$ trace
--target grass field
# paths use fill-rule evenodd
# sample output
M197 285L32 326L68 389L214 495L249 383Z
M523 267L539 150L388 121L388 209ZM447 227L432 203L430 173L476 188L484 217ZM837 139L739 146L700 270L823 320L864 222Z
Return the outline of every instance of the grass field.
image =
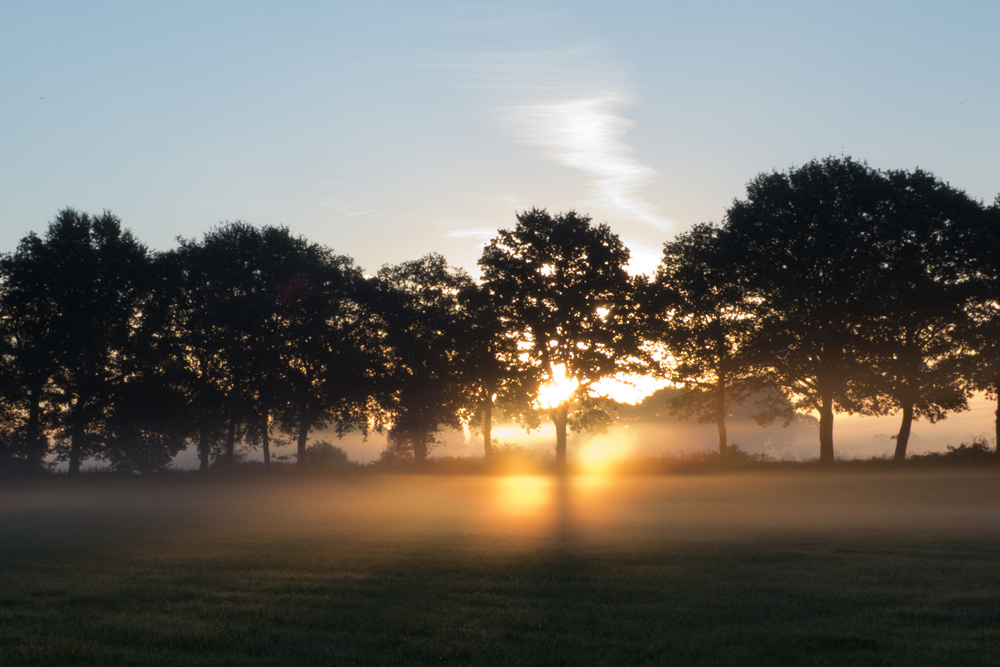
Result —
M794 471L682 476L576 477L563 484L544 477L354 475L326 478L201 478L51 480L0 486L0 665L315 665L361 664L1000 665L1000 476L996 472L928 471L827 473Z

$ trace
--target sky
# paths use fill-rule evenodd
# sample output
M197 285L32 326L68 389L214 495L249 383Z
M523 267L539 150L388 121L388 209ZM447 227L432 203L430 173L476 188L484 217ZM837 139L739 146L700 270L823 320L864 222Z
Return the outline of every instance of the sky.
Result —
M111 210L149 246L163 250L230 220L280 225L355 258L368 271L435 251L474 273L483 242L529 207L580 211L610 225L631 247L637 271L655 267L663 242L697 222L718 221L755 175L830 155L849 155L880 168L925 168L976 198L991 201L1000 188L1000 49L996 45L1000 5L990 2L468 2L199 2L11 2L0 11L0 248L9 252L28 231L43 231L59 209Z
M698 222L718 221L755 175L845 154L882 169L925 169L980 200L992 201L1000 190L1000 2L842 1L825 2L515 1L173 2L169 3L13 1L0 8L0 249L11 252L28 231L43 232L60 208L113 212L149 247L166 250L227 220L282 226L352 257L368 272L435 251L474 274L483 243L525 209L576 210L610 226L631 247L635 271L653 270L664 242Z

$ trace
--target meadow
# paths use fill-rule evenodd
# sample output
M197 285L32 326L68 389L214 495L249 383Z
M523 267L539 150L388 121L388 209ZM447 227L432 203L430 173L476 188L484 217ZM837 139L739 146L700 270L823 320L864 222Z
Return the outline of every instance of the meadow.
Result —
M1000 474L994 470L817 470L804 469L687 475L575 476L563 481L544 476L362 474L206 477L183 473L151 479L88 476L7 483L0 487L0 665L366 665L421 664L924 665L991 665L1000 663Z

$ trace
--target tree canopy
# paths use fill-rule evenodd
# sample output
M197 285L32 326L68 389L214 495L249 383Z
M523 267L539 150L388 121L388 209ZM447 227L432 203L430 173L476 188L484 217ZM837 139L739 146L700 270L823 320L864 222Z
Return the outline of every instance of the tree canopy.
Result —
M748 183L746 199L734 201L727 212L724 227L732 246L741 250L732 267L755 306L759 326L754 348L757 355L770 366L779 384L797 398L796 407L816 410L820 416L820 461L833 462L833 419L835 410L854 413L864 409L865 388L871 384L872 340L864 334L864 325L876 316L877 268L882 259L877 249L876 232L884 217L884 177L866 164L847 158L825 158L785 172L764 173Z
M557 429L556 467L566 466L566 430L572 401L587 397L592 386L602 379L630 369L640 351L635 323L631 282L626 269L630 252L606 224L593 225L590 218L572 211L554 216L538 208L517 215L517 226L512 230L501 230L486 247L479 262L483 272L483 282L493 299L503 327L517 339L520 369L552 383L561 381L568 389L563 397L545 404Z
M432 254L418 260L381 268L378 275L380 293L378 306L385 337L383 364L380 373L380 401L389 424L390 452L424 461L435 442L437 433L444 427L460 428L475 408L476 398L471 386L471 367L468 348L463 345L473 322L460 296L474 286L467 272L450 268L442 255Z
M226 223L167 252L150 253L110 212L95 216L68 209L60 211L44 235L26 235L15 251L0 257L0 466L39 470L64 461L75 475L87 459L105 460L115 471L162 471L188 443L196 447L202 467L232 463L246 450L258 449L269 466L273 445L294 442L297 461L307 462L311 433L388 430L388 453L426 460L444 429L479 428L487 459L493 449L493 419L498 412L531 430L546 416L556 427L556 466L567 464L567 429L598 431L616 412L613 402L602 396L602 381L653 370L676 385L667 395L674 414L717 423L720 454L727 451L726 416L752 410L763 423L789 407L819 414L820 461L832 462L834 413L901 414L895 457L904 460L914 419L938 420L965 407L971 391L1000 392L1000 198L988 208L925 171L881 171L847 157L831 157L754 178L718 224L698 224L665 243L661 264L653 277L627 274L628 250L611 228L573 211L557 214L534 208L517 214L514 229L500 229L481 254L479 281L435 253L364 275L351 259L279 227Z
M645 336L660 347L653 370L687 391L672 394L668 400L673 412L683 417L695 415L700 421L716 423L718 429L720 454L726 455L728 446L725 418L733 406L742 403L765 387L768 381L766 370L753 355L752 347L758 324L753 302L733 271L732 252L720 239L721 228L701 223L664 245L663 257L652 282L644 288L641 306Z
M4 260L4 331L7 348L18 353L8 358L7 369L23 380L15 402L24 416L14 428L20 431L27 455L36 462L44 441L43 423L52 424L58 458L68 461L70 474L77 474L85 457L102 454L115 396L123 390L122 385L130 379L126 363L134 351L137 320L141 318L150 288L150 257L146 248L121 226L120 220L108 211L96 217L67 208L59 213L43 237L31 234L22 241L16 253Z

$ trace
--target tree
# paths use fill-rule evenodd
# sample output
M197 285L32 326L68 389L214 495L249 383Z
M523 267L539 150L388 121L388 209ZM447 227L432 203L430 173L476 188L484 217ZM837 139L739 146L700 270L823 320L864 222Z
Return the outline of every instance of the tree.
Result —
M127 230L123 230L119 219L108 211L97 217L69 209L60 211L43 238L31 235L21 242L8 285L12 292L20 292L21 303L32 302L24 321L33 320L38 343L25 343L33 351L42 350L52 356L29 386L29 394L34 395L44 376L51 374L43 383L52 409L57 455L69 463L69 474L78 474L84 458L101 455L106 442L109 412L126 374L122 365L150 286L151 268L148 252ZM29 423L34 422L35 398L29 398ZM26 428L34 439L38 426L31 423Z
M206 233L201 242L179 238L180 247L174 253L174 268L181 288L179 333L183 344L187 383L186 391L193 412L201 470L208 471L210 458L219 453L226 467L234 464L237 437L248 418L242 390L248 371L245 362L247 337L257 333L252 324L253 318L245 316L242 302L254 287L250 282L257 265L253 250L259 235L255 229L244 223L229 223Z
M263 449L265 467L269 465L272 423L276 421L295 438L300 462L304 461L308 431L336 421L339 432L365 422L361 408L365 362L358 357L361 316L357 295L362 276L351 260L293 235L285 227L256 227L237 221L210 231L200 243L182 240L178 255L184 288L184 338L191 383L189 390L198 411L199 445L203 468L207 468L212 443L221 436L224 459L232 463L237 436Z
M162 382L155 372L148 372L129 381L116 396L109 416L105 447L100 457L109 462L113 471L120 472L154 473L166 469L180 450L184 449L189 433L187 403L183 394L175 384Z
M370 413L369 394L372 389L372 369L378 365L378 344L371 287L351 258L336 255L321 246L311 244L299 247L294 255L295 275L278 287L278 311L283 330L280 352L284 392L277 414L281 429L295 440L298 463L304 464L314 451L306 446L310 431L334 424L338 436L353 429L366 430Z
M881 261L875 234L884 217L886 178L866 164L847 158L828 157L782 173L761 174L747 185L747 199L734 201L726 216L724 232L739 255L734 257L733 269L756 308L759 330L752 347L759 363L770 366L778 383L795 397L795 407L814 409L819 413L820 461L830 463L834 460L833 419L836 408L848 412L864 411L865 392L875 384L871 364L873 346L863 327L875 317L878 306L874 296L881 289L875 269Z
M49 432L55 420L54 388L51 383L58 367L52 351L54 344L51 323L55 310L45 287L51 274L57 270L56 258L46 251L43 239L33 233L22 239L16 252L0 259L0 355L2 429L7 446L7 456L12 462L17 461L32 471L40 471L49 452Z
M757 325L752 305L742 284L732 276L730 251L720 239L721 229L702 223L664 245L663 258L652 283L646 290L642 305L645 336L668 351L657 365L657 371L676 385L683 385L688 391L674 393L668 398L672 413L685 417L696 415L702 422L715 422L718 430L720 455L725 455L728 448L726 418L732 407L745 401L767 385L764 372L748 353ZM775 416L772 412L759 414L762 423Z
M492 431L494 415L498 412L517 417L524 423L534 424L534 411L523 409L530 404L529 396L539 380L532 374L518 371L518 349L516 336L503 327L496 304L487 288L479 284L471 284L460 295L464 308L469 314L468 326L463 332L465 336L458 344L466 351L465 358L479 403L470 424L478 428L483 436L485 461L490 462L494 458Z
M967 352L964 374L973 389L986 392L987 397L997 401L995 416L995 442L996 454L1000 458L1000 194L990 207L985 209L976 239L974 259L975 281L975 295L968 309L968 327L963 334Z
M554 216L538 208L518 214L514 230L501 230L486 247L479 263L483 271L483 282L497 311L504 329L514 334L519 352L518 365L522 372L547 378L549 386L535 387L535 398L547 409L556 429L556 466L559 471L566 469L566 432L573 402L588 397L593 385L603 378L631 369L640 352L633 313L632 284L625 269L630 253L607 225L592 225L590 218L572 211ZM586 414L578 414L576 425L583 428L587 423Z
M469 338L470 317L459 296L472 288L471 278L464 271L450 268L442 255L430 254L420 259L393 266L385 266L378 272L380 327L384 333L383 353L375 395L391 425L389 431L389 451L423 462L436 441L437 434L444 428L460 428L470 417L477 401L471 385L469 359L461 343Z
M110 462L113 471L152 473L166 468L195 432L190 419L191 408L184 391L187 381L182 341L178 333L176 287L172 253L159 253L151 256L151 281L138 308L127 348L122 349L118 363L122 373L109 410L106 440L102 458Z
M913 420L923 417L932 423L944 418L948 412L967 409L967 386L960 373L965 352L961 339L976 287L975 262L982 211L979 203L920 169L912 172L896 171L885 172L886 188L882 213L873 241L880 259L877 265L878 287L873 294L879 303L875 320L866 328L876 347L873 362L876 385L867 394L866 403L870 412L885 414L899 409L902 422L896 438L895 461L904 461Z

